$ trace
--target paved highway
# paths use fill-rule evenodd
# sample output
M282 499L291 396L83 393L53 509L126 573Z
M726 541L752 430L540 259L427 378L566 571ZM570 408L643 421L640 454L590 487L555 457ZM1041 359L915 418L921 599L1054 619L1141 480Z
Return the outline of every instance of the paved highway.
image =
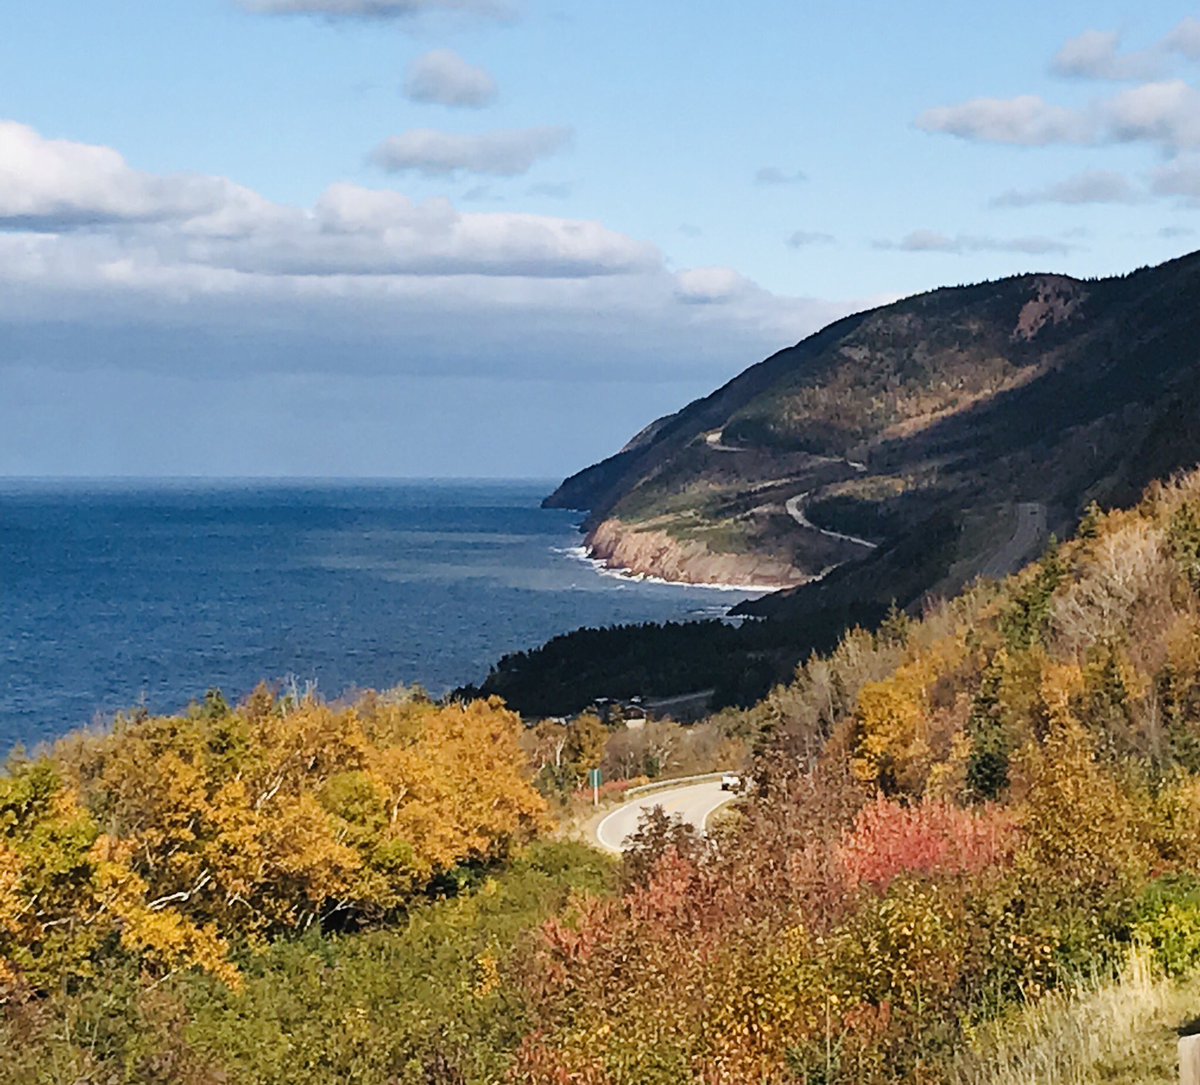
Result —
M1016 571L1025 562L1035 556L1035 549L1040 543L1046 531L1046 506L1036 503L1022 503L1017 505L1014 514L1016 518L1010 535L985 561L978 572L981 577L992 579L1000 579Z
M878 544L862 538L822 528L812 523L805 514L805 500L809 494L807 490L791 498L786 502L785 507L789 516L801 526L812 530L831 538L852 543L870 549L877 549Z
M601 847L612 852L622 852L627 837L636 831L641 814L660 805L669 816L677 816L690 823L702 832L711 813L735 797L734 793L721 790L719 781L708 781L655 791L631 800L604 817L596 827L596 838Z

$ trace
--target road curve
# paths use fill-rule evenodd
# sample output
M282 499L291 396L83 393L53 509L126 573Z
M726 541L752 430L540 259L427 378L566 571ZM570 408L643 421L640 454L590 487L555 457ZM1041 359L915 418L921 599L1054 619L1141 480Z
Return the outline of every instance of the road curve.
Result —
M807 517L804 510L805 500L809 495L809 490L791 497L785 504L788 515L800 526L813 530L828 537L858 545L870 549L877 549L878 544L859 537L822 528L812 523Z
M704 434L705 442L708 448L714 451L733 453L746 452L746 448L725 445L723 442L723 430L717 430Z
M623 851L626 838L635 832L641 815L656 806L661 806L670 817L678 817L703 832L709 815L736 796L733 792L721 791L720 781L706 781L652 792L629 801L605 816L597 825L595 831L596 842L605 850L616 853Z

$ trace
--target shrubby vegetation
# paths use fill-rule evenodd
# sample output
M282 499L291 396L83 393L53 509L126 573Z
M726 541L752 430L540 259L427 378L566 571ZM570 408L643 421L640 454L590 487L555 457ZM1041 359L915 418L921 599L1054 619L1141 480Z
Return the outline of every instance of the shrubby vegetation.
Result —
M760 791L728 836L709 844L669 839L619 900L591 900L572 920L547 923L529 973L536 1026L518 1052L514 1077L528 1082L858 1082L949 1079L960 1052L988 1019L1104 970L1131 946L1142 945L1162 970L1185 974L1200 964L1200 765L1194 752L1200 689L1200 475L1154 489L1136 510L1087 516L1080 537L1004 585L983 585L917 623L895 614L877 633L851 632L831 656L814 658L748 716L760 737L755 775Z
M1200 963L1200 473L1152 489L1136 510L1087 514L1078 536L1004 584L983 584L916 621L894 610L874 633L855 629L750 710L724 712L709 737L753 743L753 788L739 815L709 839L651 816L614 887L602 859L570 845L520 847L541 826L544 806L527 781L534 769L550 791L575 786L585 769L621 757L633 769L674 736L669 728L633 738L586 718L573 729L546 725L519 736L517 719L495 701L449 706L371 696L344 710L259 697L235 712L215 700L182 720L127 720L110 735L74 739L43 760L15 764L0 786L0 943L7 973L0 1078L52 1082L490 1082L597 1085L1019 1081L1056 1066L1076 1082L1119 1052L1087 1043L1078 1023L1089 1006L1112 1021L1113 1036L1164 1026L1179 975L1192 984ZM1117 1014L1120 991L1136 1000L1136 1013Z
M453 899L414 902L403 919L354 934L323 933L314 928L297 938L281 939L244 958L237 991L203 973L188 970L149 980L130 959L110 964L100 981L70 986L51 997L9 1004L0 1023L0 1081L17 1085L166 1085L419 1085L503 1080L511 1053L529 1026L520 992L506 981L514 954L533 928L583 895L609 891L613 881L611 861L583 845L541 843L517 853L507 869L494 875L480 873Z
M518 718L495 701L440 707L422 699L367 696L352 706L337 709L316 701L276 700L264 687L233 711L215 693L186 717L123 719L109 733L66 738L50 756L14 761L0 782L0 1000L25 1001L89 981L118 960L128 959L154 975L196 965L236 989L244 982L237 957L275 937L317 929L347 929L396 916L419 894L454 882L463 870L504 859L545 825L545 804L528 784Z

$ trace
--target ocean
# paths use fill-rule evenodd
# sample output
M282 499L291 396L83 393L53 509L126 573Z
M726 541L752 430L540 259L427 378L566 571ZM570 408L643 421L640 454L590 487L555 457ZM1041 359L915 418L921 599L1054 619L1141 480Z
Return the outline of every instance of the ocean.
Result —
M490 665L506 652L528 648L575 627L720 616L746 593L633 581L605 573L580 557L579 514L537 507L553 481L82 481L0 480L0 756L17 743L30 747L138 704L160 713L177 712L212 686L237 700L262 680L313 683L326 698L359 689L418 683L435 694L484 678Z

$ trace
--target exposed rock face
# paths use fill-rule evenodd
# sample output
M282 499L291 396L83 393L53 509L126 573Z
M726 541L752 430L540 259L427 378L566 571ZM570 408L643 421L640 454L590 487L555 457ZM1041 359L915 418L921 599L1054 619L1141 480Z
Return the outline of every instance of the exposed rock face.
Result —
M1032 341L1043 328L1064 323L1078 312L1087 295L1079 283L1066 277L1045 276L1036 281L1036 293L1021 309L1016 326L1012 334L1012 340Z
M680 540L661 530L641 528L612 517L602 521L590 532L586 540L592 557L603 561L611 568L679 583L748 586L774 589L799 586L814 579L786 562L761 555L716 553L697 540Z

